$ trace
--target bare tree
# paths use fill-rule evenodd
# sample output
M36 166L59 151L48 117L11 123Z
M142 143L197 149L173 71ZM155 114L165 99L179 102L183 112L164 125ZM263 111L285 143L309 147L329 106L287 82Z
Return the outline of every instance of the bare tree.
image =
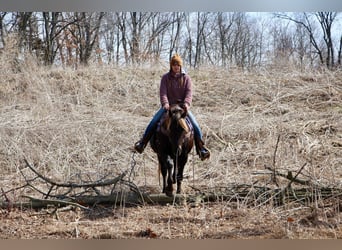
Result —
M29 21L32 15L32 12L18 12L16 15L17 26L19 38L18 45L19 48L23 48L24 46L22 45L29 43L30 41L29 30L30 28Z
M227 59L229 51L229 41L230 39L233 22L229 17L227 13L218 13L217 19L218 29L218 35L220 43L220 49L219 47L220 55L220 59L223 66L226 66L228 62Z
M336 12L318 12L315 14L319 22L322 29L323 34L323 38L326 46L326 58L325 62L328 68L330 68L334 67L334 50L332 36L332 26L337 14Z
M144 33L146 34L141 45L143 48L141 52L142 53L141 58L142 61L153 60L160 57L162 50L163 50L165 34L171 24L172 26L175 21L170 14L166 13L153 13L147 26L146 25L147 29Z
M61 13L59 12L43 12L44 26L45 40L44 59L45 63L49 65L53 64L57 52L57 48L55 40L56 36L59 31L57 31L57 27Z
M338 58L337 62L340 67L342 65L341 62L342 58L341 60L342 54L342 34L341 36L339 44L338 57Z
M130 12L131 21L130 25L131 31L131 38L130 42L131 56L131 61L133 64L142 62L148 51L156 37L164 31L165 27L167 27L169 23L169 19L164 20L160 19L161 22L157 25L153 25L149 26L149 24L158 16L156 13L152 13ZM147 29L152 27L152 32L148 35ZM145 40L144 38L147 33L147 39Z
M127 63L129 63L128 43L126 36L127 32L126 22L127 18L127 13L117 13L117 18L118 22L117 22L119 29L121 33L121 38L117 40L117 62L119 58L119 53L120 43L121 43L124 55L125 61Z
M140 12L139 14L136 12L131 12L130 14L131 20L132 34L130 46L131 48L131 55L132 63L138 62L139 54L140 46L139 48L139 43L141 31L142 21L142 15Z
M191 17L190 13L186 13L184 16L185 20L186 32L186 34L184 34L185 38L183 44L183 53L178 53L181 54L185 57L188 58L188 62L191 67L192 65L193 46L192 29L191 21Z
M180 39L181 27L183 20L184 16L183 14L178 12L174 12L173 14L172 12L172 18L170 38L170 42L169 59L171 59L172 54L175 52L179 51L180 47Z
M117 64L119 60L119 58L115 58L115 50L117 50L116 56L117 55L118 57L119 53L118 52L120 44L119 38L120 32L118 23L118 19L116 13L107 13L101 26L101 30L99 35L101 36L104 42L106 50L108 64L112 63L112 61L116 61Z
M197 28L196 41L195 50L194 67L198 66L199 63L200 65L202 53L202 49L204 44L204 34L206 27L206 26L208 19L208 13L202 13L198 12L197 15Z
M235 65L243 68L247 67L251 67L256 64L258 60L260 61L262 57L261 55L263 47L263 31L259 29L255 21L249 17L247 13L236 12L234 13L217 13L216 21L217 25L215 36L219 38L218 46L214 48L219 55L216 58L216 62L220 62L222 66Z
M294 29L293 30L290 21L283 22L283 20L274 20L270 27L269 31L271 39L270 39L272 44L271 47L272 54L269 55L269 60L275 62L278 64L282 61L287 63L291 60L295 50L295 44L294 40L295 36Z
M63 56L63 52L64 46L67 50L68 58L68 64L70 65L77 62L77 58L74 63L72 58L73 56L72 48L76 48L76 55L80 57L80 62L84 62L84 55L90 56L89 51L89 47L87 43L90 43L87 36L83 41L78 34L84 34L78 31L83 30L78 27L82 26L83 17L79 17L76 13L71 13L67 15L61 12L42 12L43 20L44 33L43 35L44 39L42 47L44 51L44 61L46 65L51 65L55 62L57 53L59 50L62 62L64 61ZM86 30L87 34L91 32ZM80 53L86 50L86 53Z
M233 53L235 64L240 67L243 68L246 66L247 62L247 58L249 53L248 48L251 39L247 21L246 18L246 14L244 13L237 13L234 19L235 22L234 27L235 28L233 44Z
M80 64L87 65L88 63L94 48L94 45L98 42L98 38L101 22L104 16L104 12L94 13L87 13L83 12L81 13L75 13L76 20L78 21L74 23L77 25L77 30L74 36L77 40L79 48L79 54Z
M313 14L307 13L303 13L295 17L285 14L276 14L276 17L289 20L304 28L309 38L310 43L318 57L321 64L325 64L328 68L332 68L334 65L334 49L332 37L332 26L337 15L337 12L318 12ZM316 30L314 21L312 18L312 16L316 17L320 25L321 29L321 35L325 44L325 49L321 45L320 40L320 36L316 34Z
M9 25L10 26L9 30L16 35L17 39L16 44L17 49L15 53L14 58L18 58L19 54L31 53L35 53L39 60L44 59L44 44L39 32L39 27L37 13L31 12L14 12L10 18Z
M5 46L5 34L4 23L4 19L7 14L7 12L0 12L0 48L6 47Z

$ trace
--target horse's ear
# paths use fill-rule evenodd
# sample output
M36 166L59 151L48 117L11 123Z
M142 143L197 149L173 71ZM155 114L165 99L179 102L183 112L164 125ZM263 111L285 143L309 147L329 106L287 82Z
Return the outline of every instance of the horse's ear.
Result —
M187 116L188 110L187 112L187 108L185 104L186 103L182 103L180 106L180 108L181 108L183 112L182 113L181 118L185 118Z
M184 119L187 115L187 111L184 110L184 111L181 116L181 118L183 118Z
M162 118L162 124L163 128L167 131L169 131L171 123L170 118L170 111L167 112L167 114L166 112Z

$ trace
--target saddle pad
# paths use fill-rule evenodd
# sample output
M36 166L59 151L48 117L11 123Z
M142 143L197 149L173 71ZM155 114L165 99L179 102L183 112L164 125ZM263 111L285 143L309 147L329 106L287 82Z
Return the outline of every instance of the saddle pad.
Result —
M184 120L185 120L186 123L189 128L189 131L193 131L193 126L189 117L187 115ZM159 132L161 128L161 120L159 120L157 124L157 126L156 131L157 131Z
M193 126L191 122L189 117L187 115L185 119L185 120L188 126L190 131L193 131Z

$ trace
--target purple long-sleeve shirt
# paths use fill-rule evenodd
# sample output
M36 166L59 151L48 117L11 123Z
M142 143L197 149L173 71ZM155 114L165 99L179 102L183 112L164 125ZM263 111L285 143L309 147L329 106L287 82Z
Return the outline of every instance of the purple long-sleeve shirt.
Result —
M177 103L179 101L188 103L190 107L192 100L192 84L190 76L184 73L179 74L175 75L173 73L169 72L165 74L162 77L160 85L160 101L162 106L163 106L168 103L170 105ZM181 84L181 77L183 77L183 84Z

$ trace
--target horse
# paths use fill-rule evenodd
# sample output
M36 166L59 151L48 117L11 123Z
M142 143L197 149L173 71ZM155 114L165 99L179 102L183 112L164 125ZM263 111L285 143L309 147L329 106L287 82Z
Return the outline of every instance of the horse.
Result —
M187 111L183 104L175 104L170 106L169 110L165 112L159 123L158 127L150 140L150 146L157 155L158 158L159 168L163 178L163 187L162 192L169 196L173 196L173 184L177 183L177 188L176 193L179 194L182 190L181 185L183 178L183 174L184 168L188 160L188 155L194 144L194 135L193 128L189 119L187 116Z

